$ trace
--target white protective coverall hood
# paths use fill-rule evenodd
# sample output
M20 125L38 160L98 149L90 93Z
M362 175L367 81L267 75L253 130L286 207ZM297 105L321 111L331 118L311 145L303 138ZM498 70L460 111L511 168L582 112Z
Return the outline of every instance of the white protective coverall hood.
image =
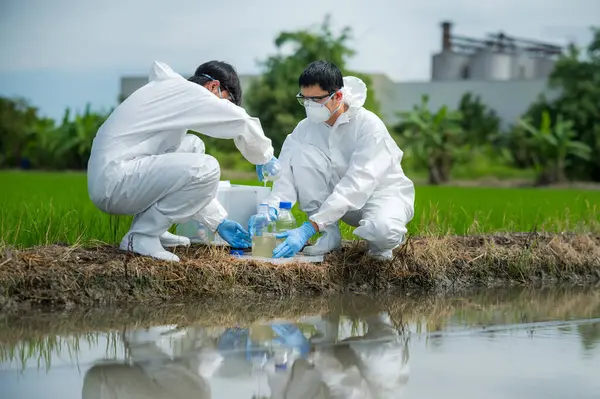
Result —
M149 75L149 82L132 94L115 109L99 130L94 139L88 164L88 189L91 200L99 209L110 214L135 215L132 227L122 243L122 249L128 246L127 237L147 237L146 242L132 243L134 252L171 260L177 257L163 249L157 237L163 236L173 223L182 223L191 219L198 220L213 232L228 215L215 198L220 175L219 163L205 152L204 144L197 135L185 134L190 130L216 138L232 139L243 156L253 164L264 164L274 156L271 141L264 134L259 120L248 115L245 110L225 99L221 99L202 86L186 80L162 62L154 62Z
M405 175L401 166L403 153L395 143L381 119L363 107L367 97L367 88L364 82L357 77L344 77L343 101L349 105L348 110L339 116L333 126L323 123L313 123L306 119L302 120L285 140L279 158L282 168L282 175L273 185L272 193L267 202L276 208L280 201L298 203L301 210L306 212L324 234L314 247L307 247L304 253L315 254L328 252L342 244L337 221L342 220L356 228L354 234L368 241L372 253L391 257L391 250L403 242L407 230L406 225L414 216L414 184Z

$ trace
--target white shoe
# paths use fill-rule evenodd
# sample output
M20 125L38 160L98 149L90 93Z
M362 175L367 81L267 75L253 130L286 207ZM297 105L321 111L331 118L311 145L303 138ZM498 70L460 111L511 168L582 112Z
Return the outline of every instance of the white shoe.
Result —
M120 249L126 251L130 251L145 256L149 256L161 260L179 262L181 258L170 252L165 250L163 246L161 245L159 237L146 235L137 233L127 233L120 244ZM130 248L130 236L132 239Z
M369 243L369 248L367 256L373 259L380 260L392 260L394 256L393 254L393 250L405 244L408 236L404 235L400 244L391 249L387 250L382 250L378 249L374 244Z
M373 259L378 260L392 260L393 258L393 254L392 250L380 251L375 251L369 250L367 254L367 256Z
M393 258L393 250L378 250L374 248L370 248L367 253L367 256L373 259L378 260L392 260Z
M159 237L161 245L164 247L189 246L191 245L191 240L186 237L173 234L167 231Z
M335 224L327 228L323 231L322 236L318 239L314 245L305 247L302 254L309 256L315 256L324 255L332 251L341 247L341 234L338 223Z

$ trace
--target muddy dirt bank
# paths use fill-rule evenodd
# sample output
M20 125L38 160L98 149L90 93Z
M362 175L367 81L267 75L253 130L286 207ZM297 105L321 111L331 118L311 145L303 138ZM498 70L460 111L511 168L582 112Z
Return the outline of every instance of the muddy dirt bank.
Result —
M121 302L150 303L207 298L234 298L264 295L281 297L325 295L337 293L364 293L417 290L426 292L473 287L507 285L533 286L566 283L591 283L600 280L600 235L516 233L484 236L456 236L411 238L404 247L397 250L393 261L377 262L365 258L365 245L348 243L338 252L328 255L322 264L293 263L276 265L254 261L233 260L225 251L199 246L175 250L183 262L173 264L126 254L111 246L81 247L47 246L18 250L5 248L0 251L0 309L11 309L37 305L48 305L62 308L77 305L94 306Z

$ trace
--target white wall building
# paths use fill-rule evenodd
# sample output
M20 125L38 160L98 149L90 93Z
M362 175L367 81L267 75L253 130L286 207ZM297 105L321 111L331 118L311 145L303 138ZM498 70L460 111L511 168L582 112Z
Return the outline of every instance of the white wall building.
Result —
M414 105L419 104L423 94L429 95L430 106L434 110L442 106L457 107L463 94L469 92L480 97L483 103L495 110L502 122L503 128L513 124L542 93L551 98L556 94L547 88L548 77L553 68L556 56L561 53L560 47L532 40L512 38L501 33L489 35L487 39L475 39L451 34L451 24L445 21L442 25L442 51L432 56L431 80L420 82L395 82L384 74L371 74L372 86L381 105L382 118L389 126L398 122L397 111L411 110ZM121 77L120 98L125 98L147 82L147 77ZM242 90L247 93L250 82L257 75L241 75Z

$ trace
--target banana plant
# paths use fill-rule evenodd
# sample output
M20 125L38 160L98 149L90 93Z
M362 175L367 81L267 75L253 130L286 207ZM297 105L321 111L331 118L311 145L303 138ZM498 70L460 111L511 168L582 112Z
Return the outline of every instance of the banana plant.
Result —
M440 184L449 181L452 166L455 161L463 155L466 148L466 143L464 131L461 127L462 116L461 112L450 110L445 105L433 114L428 107L429 96L423 95L420 104L407 112L400 112L399 116L403 119L400 135L406 140L406 151L413 155L417 162L428 169L430 184Z
M537 174L538 184L548 184L566 181L566 177L565 170L571 159L579 159L588 162L591 158L592 149L586 144L575 139L577 133L574 129L574 123L569 120L565 120L562 115L558 115L554 124L552 123L550 115L548 111L543 111L539 127L533 126L529 119L520 119L519 126L527 133L529 140L529 149Z
M89 103L83 114L77 113L72 121L70 120L70 109L66 110L60 130L60 134L62 137L61 145L58 149L59 154L70 155L73 159L73 163L79 168L85 168L87 160L89 157L94 136L105 119L104 115L91 112Z
M24 154L32 163L35 168L41 168L50 167L54 168L61 163L62 159L58 151L61 141L58 130L53 119L45 118L41 118L36 121L32 127L28 135L27 145Z

